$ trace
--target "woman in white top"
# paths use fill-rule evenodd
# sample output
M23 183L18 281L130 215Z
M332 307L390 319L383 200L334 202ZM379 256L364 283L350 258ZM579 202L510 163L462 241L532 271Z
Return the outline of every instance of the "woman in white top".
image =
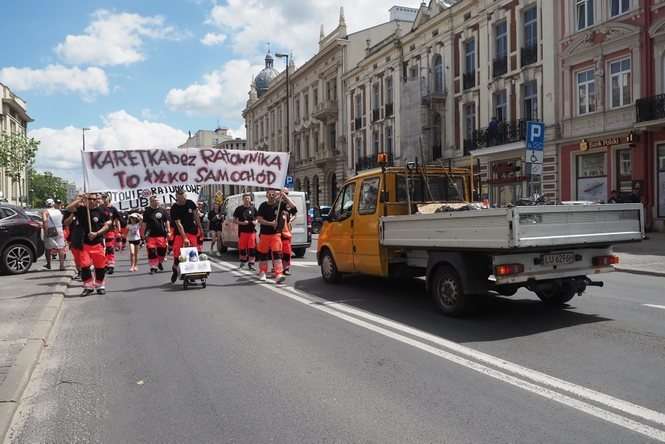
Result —
M138 257L140 246L142 240L141 231L142 216L137 213L133 213L128 216L127 235L130 251L130 272L138 271Z
M47 209L43 211L42 216L46 263L45 268L50 270L52 255L57 253L59 257L61 271L65 270L64 260L65 258L65 242L63 230L63 215L60 209L55 207L56 205L54 200L50 198L46 200Z

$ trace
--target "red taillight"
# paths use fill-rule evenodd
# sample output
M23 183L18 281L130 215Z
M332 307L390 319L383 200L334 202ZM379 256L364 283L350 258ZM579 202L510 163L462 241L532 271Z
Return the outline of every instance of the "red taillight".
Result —
M615 265L619 263L619 257L617 256L611 255L607 255L605 256L599 256L593 257L592 262L593 266L596 267L600 267L612 265Z
M495 276L506 276L518 274L524 272L524 266L521 264L503 264L495 266Z

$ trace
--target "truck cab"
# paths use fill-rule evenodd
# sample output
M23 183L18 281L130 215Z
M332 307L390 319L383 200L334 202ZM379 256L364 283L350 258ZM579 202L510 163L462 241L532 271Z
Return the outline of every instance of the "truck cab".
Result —
M317 249L317 258L322 268L322 274L325 281L333 282L339 280L343 273L358 273L386 277L392 274L390 268L390 258L392 254L398 254L399 250L382 247L380 243L381 217L407 215L416 211L416 201L420 204L428 201L457 203L469 201L471 177L468 170L459 168L429 167L425 169L413 167L388 167L369 170L347 180L342 187L320 232Z

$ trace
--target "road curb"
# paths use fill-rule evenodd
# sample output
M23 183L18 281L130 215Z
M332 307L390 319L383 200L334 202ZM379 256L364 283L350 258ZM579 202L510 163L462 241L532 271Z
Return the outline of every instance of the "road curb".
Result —
M66 290L72 278L71 274L61 275L55 283L51 298L40 314L32 329L25 345L19 353L13 366L7 374L6 378L0 386L0 442L4 442L22 395L29 382L43 349L48 346L47 340L49 335L62 307Z
M655 271L636 269L631 268L617 267L615 265L615 270L618 272L631 273L629 274L643 275L659 277L665 277L665 272Z

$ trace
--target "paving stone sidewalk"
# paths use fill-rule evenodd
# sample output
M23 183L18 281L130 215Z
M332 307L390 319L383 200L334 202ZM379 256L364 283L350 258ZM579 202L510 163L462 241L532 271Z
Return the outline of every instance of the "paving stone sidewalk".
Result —
M648 239L638 243L633 243L617 245L614 250L620 256L620 264L616 267L618 271L658 276L665 276L665 233L652 232L647 234Z

